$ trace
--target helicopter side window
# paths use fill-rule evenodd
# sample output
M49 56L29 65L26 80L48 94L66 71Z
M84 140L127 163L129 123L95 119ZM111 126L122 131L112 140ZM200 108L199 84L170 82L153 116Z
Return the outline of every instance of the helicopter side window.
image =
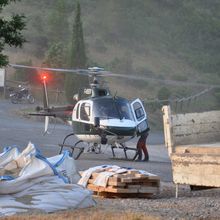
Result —
M76 118L79 119L79 103L76 110Z
M130 111L128 103L122 102L120 103L118 103L118 107L119 111L121 117L125 119L133 119L131 111Z
M141 105L139 104L141 103L135 103L134 106L134 110L137 120L139 121L145 117L145 114L143 109Z
M90 121L90 104L86 103L82 103L80 110L80 116L81 120Z
M106 96L107 95L107 91L104 89L99 89L98 93L100 97L101 96Z

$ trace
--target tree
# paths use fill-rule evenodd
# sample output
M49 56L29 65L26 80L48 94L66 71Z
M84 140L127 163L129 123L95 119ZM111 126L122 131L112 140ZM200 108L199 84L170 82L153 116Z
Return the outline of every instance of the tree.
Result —
M72 68L86 68L87 66L87 61L85 49L85 45L84 41L82 24L81 19L81 13L80 4L78 1L76 5L75 17L73 25L72 43L71 47L70 56L69 67ZM74 93L78 92L80 88L84 87L88 85L88 79L84 76L76 76L68 74L66 74L65 81L65 88L66 96L68 101L71 101Z
M72 45L71 49L70 62L70 67L75 68L86 68L87 61L86 56L85 50L85 46L83 32L82 24L81 19L81 13L80 4L81 3L77 2L76 7L76 12L75 19L73 25Z
M60 68L64 66L64 55L66 51L65 50L65 46L60 42L56 43L51 44L45 55L45 59L44 62L47 66L56 68Z
M54 8L49 16L49 26L48 26L50 38L52 41L56 43L62 41L66 41L69 31L68 23L67 8L66 1L62 0L56 0L54 3Z
M36 83L37 81L38 75L36 74L37 72L37 70L33 69L19 68L15 70L14 79L14 80L19 81L28 82L32 84ZM17 63L20 65L24 65L31 66L34 64L32 64L32 60L27 60L25 61Z
M6 45L17 47L21 47L22 45L25 41L24 37L23 37L21 32L25 27L25 23L24 18L26 18L22 15L14 14L16 15L11 16L10 19L5 19L2 17L0 17L0 66L6 66L8 63L8 57L2 53ZM14 2L17 0L3 0L5 1L0 1L0 13L3 9L3 8L12 2Z
M61 68L66 66L65 59L66 61L66 48L63 43L59 42L57 43L53 43L48 50L45 55L44 64L47 67L57 68ZM65 74L63 73L53 73L53 81L52 79L54 85L59 86L63 85L65 77Z

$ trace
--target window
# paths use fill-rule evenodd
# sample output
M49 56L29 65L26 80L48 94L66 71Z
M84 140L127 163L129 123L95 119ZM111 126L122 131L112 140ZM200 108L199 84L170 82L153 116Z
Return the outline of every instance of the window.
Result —
M143 109L143 108L139 102L136 102L136 104L135 102L133 106L134 108L135 115L138 121L139 121L145 117L145 113Z
M79 119L79 103L77 106L76 114L76 118Z
M80 112L80 116L81 120L90 121L90 104L88 103L82 103L81 105Z
M133 114L132 114L130 105L128 101L124 99L120 98L111 98L107 97L109 98L101 98L94 100L93 110L93 114L97 117L99 117L103 119L112 119L110 118L119 119L126 119L133 120Z

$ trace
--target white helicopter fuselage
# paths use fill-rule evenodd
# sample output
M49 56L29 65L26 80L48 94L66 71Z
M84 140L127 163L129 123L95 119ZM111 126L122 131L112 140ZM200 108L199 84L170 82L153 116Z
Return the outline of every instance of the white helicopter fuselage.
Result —
M80 100L75 106L73 110L72 117L72 123L73 131L77 138L80 140L91 143L103 144L103 139L107 144L112 144L116 142L121 143L125 142L133 137L137 134L138 124L140 124L144 121L146 121L146 114L142 104L140 100L135 101L136 105L139 104L138 109L133 106L134 104L123 98L117 97L106 96L102 97L97 97L86 100ZM96 120L98 117L98 127L95 120ZM139 118L135 117L138 113ZM134 111L138 110L138 112Z
M99 129L103 130L106 134L105 133L105 137L108 141L106 142L109 144L114 144L115 142L119 143L123 143L129 140L133 137L135 136L136 129L136 125L134 121L125 119L120 120L118 119L103 119L105 120L100 120L100 125ZM75 134L77 138L86 142L90 143L94 143L101 144L102 142L102 137L101 135L94 132L95 133L85 134Z

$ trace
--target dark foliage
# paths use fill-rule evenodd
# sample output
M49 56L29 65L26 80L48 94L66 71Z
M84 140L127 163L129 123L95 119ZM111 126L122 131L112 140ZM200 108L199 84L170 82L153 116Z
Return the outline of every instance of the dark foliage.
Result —
M11 47L13 46L16 47L21 47L22 45L25 41L24 37L23 37L21 32L25 27L25 23L24 18L26 18L22 15L15 14L9 19L0 18L0 66L6 66L8 63L8 58L6 55L2 54L3 51L5 46L8 45ZM14 2L17 0L4 0L0 1L0 13L4 7L12 2Z

